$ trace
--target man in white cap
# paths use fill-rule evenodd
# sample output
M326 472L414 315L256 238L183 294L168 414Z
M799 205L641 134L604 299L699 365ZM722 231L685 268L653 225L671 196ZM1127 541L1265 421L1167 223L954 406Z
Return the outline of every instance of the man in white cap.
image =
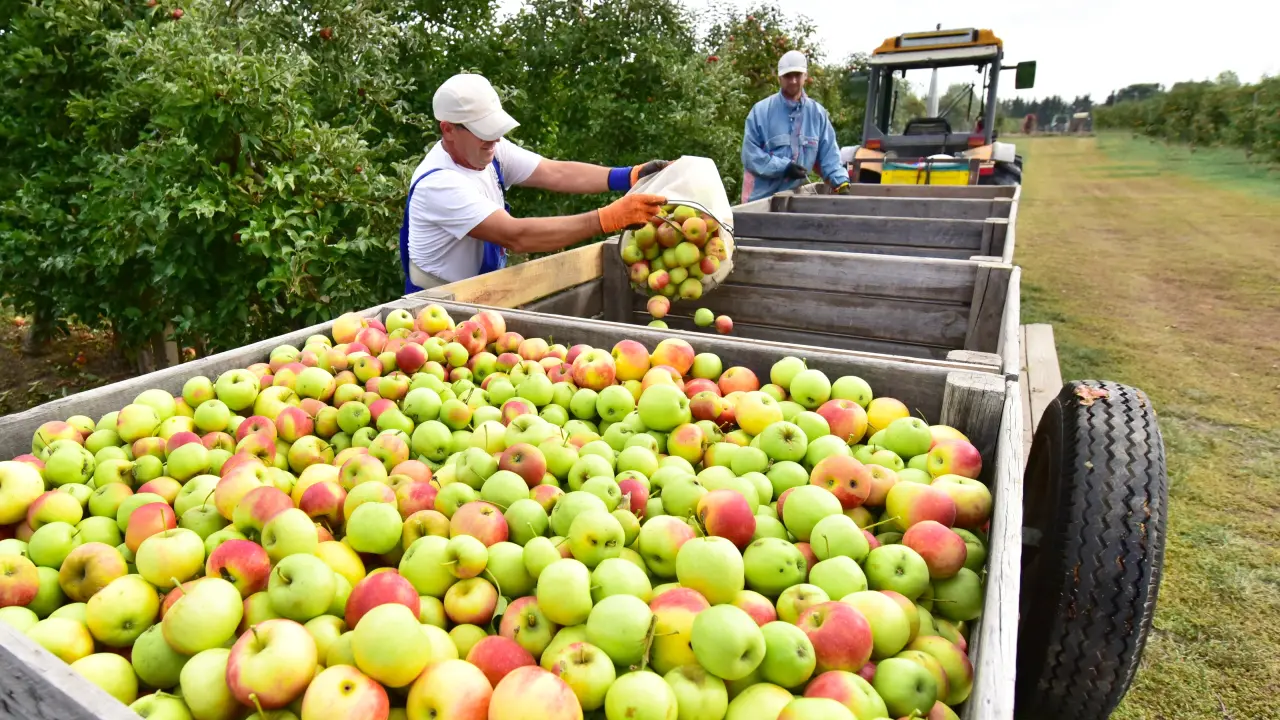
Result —
M806 95L803 89L807 79L807 60L803 53L793 50L784 54L778 64L780 92L756 103L746 119L741 156L744 168L742 203L768 197L778 192L795 188L807 181L810 168L817 170L837 193L847 192L849 178L845 165L841 162L835 132L827 112L819 103Z
M639 178L657 172L670 163L656 160L641 165L612 168L584 163L549 160L502 138L519 124L502 109L499 97L485 77L473 74L458 74L445 81L434 94L433 113L443 135L413 173L401 231L400 250L406 294L449 283L504 267L507 251L526 253L557 250L601 234L609 234L647 222L666 202L665 197L632 193L599 210L572 216L515 218L505 202L505 189L513 184L569 193L627 192Z

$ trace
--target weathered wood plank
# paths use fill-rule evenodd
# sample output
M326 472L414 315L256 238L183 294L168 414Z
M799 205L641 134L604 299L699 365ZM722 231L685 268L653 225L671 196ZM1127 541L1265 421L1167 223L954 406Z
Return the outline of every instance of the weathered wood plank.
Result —
M947 349L938 347L919 345L848 335L841 335L794 328L752 324L735 321L732 337L745 338L821 348L875 353L884 356L941 360L946 359ZM669 314L664 319L671 328L707 334L708 329L698 329L690 316ZM647 325L651 318L646 312L638 310L633 313L632 322L638 325Z
M818 367L832 377L849 374L862 377L879 393L896 397L913 409L918 409L929 418L939 417L947 376L954 371L954 363L917 361L910 362L897 358L797 346L781 343L667 329L657 329L622 323L577 319L504 309L502 313L509 329L527 336L551 337L562 343L584 343L603 348L610 348L623 339L637 340L652 349L661 339L679 337L691 343L698 352L714 352L726 362L751 368L759 376L766 376L775 361L784 355L802 353L811 367ZM405 298L382 307L385 312L398 307L415 312L430 301L424 298ZM464 317L480 309L476 305L441 302L454 317Z
M603 311L603 278L599 278L579 284L555 294L522 306L525 310L573 317L590 318L600 315Z
M601 276L604 242L596 242L582 247L530 261L435 288L440 293L451 294L455 300L497 307L518 307L576 285Z
M1064 384L1057 356L1052 325L1046 324L1031 324L1026 326L1027 361L1029 392L1031 396L1031 417L1033 429L1038 426L1039 420L1048 404L1056 397Z
M857 296L834 292L751 286L728 283L697 301L687 303L689 308L707 307L717 314L727 314L737 322L782 327L956 349L964 347L969 311L964 305L897 299L875 296ZM643 309L643 298L637 295L632 310ZM994 337L990 349L994 349Z
M1015 251L1015 240L1019 202L1020 200L1021 188L1019 185L1016 189L1011 201L1011 208L1007 217L1008 221L1008 229L1001 259L1006 264L1012 264Z
M889 185L853 183L849 186L848 195L855 196L882 197L966 198L999 198L1004 197L1015 198L1019 186L992 186L984 185L962 186L928 185ZM799 189L812 188L819 195L832 195L830 188L823 183L812 183Z
M777 213L799 213L913 218L983 220L996 217L1003 218L1007 217L1012 204L1008 198L990 199L844 196L837 195L813 196L785 194L772 196L769 211Z
M0 718L16 720L139 720L139 716L106 692L90 682L64 662L6 623L0 622L0 692Z
M1001 326L1007 301L1010 274L1012 269L1006 266L990 264L979 264L966 327L967 333L960 348L988 352L996 352L999 346Z
M972 263L937 260L910 260L894 257L865 257L839 252L820 252L770 248L741 248L734 256L735 267L728 279L732 284L795 289L821 289L844 294L961 303L972 302L977 269Z
M606 249L604 253L602 299L603 319L615 322L626 322L628 318L635 293L631 288L627 268L621 259L619 246L620 238L614 236L605 242Z
M158 388L177 395L187 379L202 374L214 380L223 372L266 360L271 350L282 344L291 344L300 347L308 336L315 334L328 334L333 326L331 321L304 329L112 384L55 400L25 411L0 418L0 458L6 459L29 452L32 434L42 423L52 420L64 420L72 415L81 414L96 419L109 412L120 410L145 389ZM378 317L383 312L381 306L359 312L364 317ZM419 304L424 305L435 301L420 292Z
M878 244L919 245L957 249L977 250L982 236L983 220L924 219L907 217L876 217L818 214L804 214L757 212L735 212L734 217L735 236L769 239L814 240L834 240L846 242L866 242Z
M997 354L984 352L965 350L951 350L946 354L946 359L953 361L962 362L986 366L998 369L1002 362L1001 357Z
M992 217L985 220L983 234L984 255L996 255L1002 257L1009 227L1009 219Z
M1020 338L1019 346L1020 354L1020 371L1018 381L1020 392L1020 403L1022 410L1023 443L1022 456L1025 463L1029 455L1033 441L1033 435L1034 423L1032 422L1030 386L1028 378L1025 332L1025 326L1019 326L1018 331Z
M1021 268L1014 266L1010 274L1005 305L1001 322L1000 336L996 352L1003 357L1003 370L1007 380L1015 380L1022 368L1021 356L1022 334L1018 331L1021 323L1020 302L1020 286Z
M982 454L985 478L990 482L991 475L986 469L992 469L1006 390L1006 382L1001 375L957 371L948 375L942 407L941 424L955 427L968 436L970 441Z
M909 245L888 245L871 243L830 240L807 240L769 239L741 237L735 239L736 246L740 249L746 247L760 247L795 250L837 252L877 255L887 255L920 258L930 258L960 260L972 260L974 250L923 246L918 247Z
M1007 382L1004 402L1001 410L999 438L997 442L993 483L993 511L990 530L982 615L970 635L969 651L975 670L973 690L961 715L964 720L1011 720L1014 716L1014 701L1021 561L1023 484L1023 462L1021 454L1021 389L1016 382Z

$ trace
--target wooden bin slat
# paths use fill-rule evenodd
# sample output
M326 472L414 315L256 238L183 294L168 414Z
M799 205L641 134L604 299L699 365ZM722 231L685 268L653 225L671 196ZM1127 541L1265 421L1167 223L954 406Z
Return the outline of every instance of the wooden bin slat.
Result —
M765 247L745 247L737 250L734 257L735 266L728 280L733 284L785 288L801 293L813 289L828 289L840 293L943 302L966 303L971 300L978 269L972 263L935 261L923 262L895 257L864 257L838 252L821 252Z
M688 306L709 308L717 314L727 314L738 322L786 327L789 321L808 331L890 340L904 338L913 343L948 348L959 347L965 342L969 310L962 305L815 291L799 292L793 289L741 285L734 283L725 285ZM642 308L644 300L638 297L635 302Z
M962 720L1009 720L1013 718L1020 585L1023 501L1022 414L1021 388L1016 381L1007 381L996 451L993 484L993 511L990 530L982 615L970 635L969 652L975 671L973 690L961 714Z
M858 243L864 242L887 245L910 245L925 244L943 248L975 250L980 249L984 220L928 219L905 217L888 217L760 212L740 212L733 215L735 237L769 240L795 240Z
M854 196L879 197L968 198L987 198L1010 197L1016 199L1019 186L1003 186L987 185L965 186L930 185L891 185L852 183L849 187L849 195ZM831 189L823 183L811 183L797 188L796 194L832 195Z
M918 358L922 359L945 360L952 353L944 347L914 344L843 334L823 333L769 325L756 325L735 320L732 337L777 342L791 345L804 346L864 353L873 353L905 359ZM669 314L664 319L669 328L704 334L710 333L710 328L698 328L690 315ZM646 325L652 318L646 311L635 310L630 321L637 325Z
M925 218L934 219L984 220L988 218L1009 218L1013 203L1012 198L949 198L828 196L780 194L773 196L770 208L771 212Z
M505 268L502 282L494 282L493 273L480 275L426 291L427 296L438 296L443 287L446 293L456 300L498 307L520 306L554 294L568 287L589 281L601 276L603 241Z

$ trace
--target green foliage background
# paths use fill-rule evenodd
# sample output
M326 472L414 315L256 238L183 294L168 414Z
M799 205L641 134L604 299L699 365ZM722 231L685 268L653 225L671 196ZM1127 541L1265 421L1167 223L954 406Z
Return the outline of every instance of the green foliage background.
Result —
M1108 106L1095 108L1095 127L1102 129L1120 129L1167 140L1195 145L1227 145L1241 148L1250 156L1269 162L1280 162L1280 77L1265 78L1257 83L1242 84L1233 73L1225 72L1214 81L1176 83L1166 91L1150 86L1133 86L1146 91L1139 93L1127 88L1116 95Z
M403 285L396 248L408 175L437 136L430 100L437 85L455 72L475 71L490 78L521 125L510 138L549 157L619 165L689 154L715 158L732 198L739 192L741 131L750 105L774 91L776 60L786 48L811 52L811 93L829 108L843 144L857 141L863 98L848 77L858 58L825 63L813 45L813 26L767 5L695 17L676 0L533 0L512 17L498 17L496 0L28 0L0 3L0 300L21 312L110 330L127 353L171 327L175 340L213 352L395 298ZM546 215L585 211L607 200L515 189L509 197L519 215Z

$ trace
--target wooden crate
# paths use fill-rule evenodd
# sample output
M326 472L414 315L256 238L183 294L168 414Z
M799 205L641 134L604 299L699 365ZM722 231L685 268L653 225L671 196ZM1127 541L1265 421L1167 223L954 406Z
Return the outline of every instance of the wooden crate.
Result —
M1019 268L997 263L751 247L736 250L733 270L726 284L697 301L676 302L666 320L672 328L693 329L692 314L703 306L734 318L734 336L822 348L937 360L947 359L1001 365L1016 380L1019 358L1007 355L1008 335L1015 334ZM434 298L643 325L651 319L645 309L646 298L631 290L615 239L535 262L557 261L542 268L515 267L418 293L414 297ZM985 358L974 353L1000 355Z
M835 251L968 260L996 260L1008 264L1013 260L1017 204L1016 198L932 198L889 196L843 196L782 193L761 201L733 209L734 242L739 246Z
M556 342L611 347L623 338L637 340L652 348L664 337L683 336L698 350L718 353L727 364L743 365L764 376L774 361L786 354L803 354L811 367L821 369L833 377L852 374L865 378L878 393L898 397L931 421L953 425L968 435L985 455L983 479L992 489L994 500L982 619L973 625L968 648L975 667L974 692L961 713L964 720L1012 720L1021 541L1022 484L1020 387L998 373L978 371L960 363L921 361L674 330L669 331L516 310L504 310L508 328L525 335L551 338ZM129 718L135 715L7 624L0 623L0 674L6 679L2 717L78 720ZM201 374L213 378L223 371L266 360L271 349L280 344L300 345L308 335L330 332L331 322L62 399L0 420L0 456L9 457L28 451L31 434L43 422L76 414L97 415L124 407L145 389L159 387L176 393L187 379ZM397 307L415 311L435 300L417 295L362 313L382 317ZM443 301L442 305L459 321L482 306Z

